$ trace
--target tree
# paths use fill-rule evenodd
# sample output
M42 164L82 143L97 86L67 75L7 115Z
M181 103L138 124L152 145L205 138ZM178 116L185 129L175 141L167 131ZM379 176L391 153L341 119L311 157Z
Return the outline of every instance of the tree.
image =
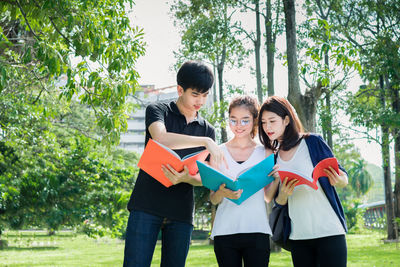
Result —
M296 14L294 1L283 1L284 5L286 33L288 73L289 83L288 99L295 108L304 126L307 131L316 131L316 114L319 100L325 92L328 105L330 108L330 96L334 90L341 88L347 79L347 75L343 75L339 80L333 81L339 72L345 73L349 72L353 69L359 69L357 62L354 58L356 54L355 50L346 43L342 44L338 43L332 36L331 28L330 24L324 19L312 18L315 16L326 17L327 15L320 9L321 13L314 14L311 10L317 10L311 7L309 2L306 8L308 15L312 17L302 24L300 33L302 41L298 42L297 37L295 15ZM302 49L305 49L305 58L300 60L300 73L299 70L298 58ZM306 86L304 94L301 93L299 77L301 77ZM325 126L325 131L331 131L330 118L326 118L328 122ZM312 82L308 81L307 75L311 76ZM334 63L335 68L330 67L330 62ZM329 109L326 113L330 115ZM328 142L332 143L329 139Z
M263 99L262 85L261 64L261 52L260 54L261 46L261 36L260 13L260 0L252 0L250 1L239 1L240 5L242 5L245 10L254 10L255 15L256 27L255 32L250 32L244 29L240 21L238 27L238 31L245 34L247 38L251 40L254 46L256 79L257 88L256 91L258 98L259 103L262 103ZM254 4L254 8L247 5Z
M260 51L261 43L261 33L260 16L264 17L265 35L265 40L267 60L267 91L269 96L275 95L274 84L274 65L276 48L275 46L277 34L283 31L279 22L281 11L281 2L279 1L273 3L269 0L265 1L265 7L263 8L261 1L247 0L238 2L248 11L254 12L256 19L256 29L255 33L246 31L242 28L238 28L253 42L255 50L256 73L257 85L257 93L259 102L263 103L262 77L261 72L261 55ZM275 11L275 20L272 16L273 11ZM251 6L253 3L254 7Z
M95 143L100 139L109 144L119 142L119 132L126 128L126 97L136 90L138 73L133 69L137 58L144 53L141 30L130 26L125 11L125 4L133 1L106 1L94 2L81 0L65 1L18 1L1 1L0 6L0 140L1 145L0 166L7 166L0 171L0 191L1 229L5 226L18 228L27 224L45 226L52 228L62 224L74 225L78 220L74 213L82 214L83 208L75 203L80 208L69 216L68 206L72 199L78 201L79 186L71 186L80 179L87 179L85 175L69 172L67 157L73 155L67 154L80 141L93 148ZM76 124L68 118L69 104L77 100L91 108L97 118L96 122L103 130L93 130L94 126L82 123ZM59 83L65 76L65 85L53 86ZM67 131L73 136L63 136ZM62 170L66 172L64 176L60 174ZM113 166L107 166L111 171Z
M349 182L353 190L355 191L357 198L367 193L372 186L373 181L371 176L367 170L366 169L366 162L362 159L358 159L358 160L354 162L354 164L349 170Z
M135 70L135 63L138 57L144 53L142 38L143 33L140 29L131 27L125 11L125 4L134 5L132 0L113 1L109 0L99 1L74 0L70 1L63 0L55 1L32 1L19 0L15 1L1 1L0 6L0 92L14 92L16 95L18 90L30 90L33 103L37 102L47 89L45 81L58 79L62 75L66 75L66 83L59 92L59 96L69 101L74 97L95 110L98 125L104 129L104 141L111 143L119 143L119 132L126 129L126 96L134 93L137 86L138 74ZM3 131L7 131L6 126L1 124Z
M395 186L394 190L395 204L395 217L400 219L400 99L399 94L400 86L393 86L392 94L392 108L395 114L397 114L396 123L399 126L394 128L392 131L392 135L393 135L395 140L394 145L395 170Z
M349 96L347 110L351 117L353 125L363 126L369 129L376 129L376 127L380 127L381 133L379 135L377 131L377 138L371 135L366 131L365 133L368 139L373 140L380 144L382 148L382 166L384 173L386 212L388 227L388 239L396 239L396 234L397 232L394 223L394 216L393 195L391 181L390 168L389 147L390 139L388 126L386 122L388 117L390 117L390 112L386 107L383 84L373 84L369 87L361 88L357 94L353 96Z
M298 115L307 131L315 131L315 117L313 116L315 113L317 103L315 102L318 98L320 94L320 90L315 92L310 90L304 95L302 95L300 90L299 75L297 56L296 26L295 13L296 15L295 6L295 0L283 0L284 8L286 37L288 72L288 99L297 111Z
M126 206L137 169L134 167L137 160L137 156L122 154L118 151L109 153L96 137L100 131L96 131L94 115L84 106L75 102L58 101L55 90L48 89L35 104L30 103L29 98L19 94L19 105L7 106L6 95L0 98L0 106L9 107L1 112L1 122L6 125L12 124L15 131L8 127L6 139L0 140L0 209L2 213L0 217L0 229L6 227L17 229L24 227L45 227L51 233L63 226L75 227L81 224L86 220L95 226L101 226L117 236L123 235L127 215ZM46 113L51 113L52 117L45 116ZM31 116L26 120L26 114ZM53 91L53 95L48 94Z
M362 160L359 151L355 147L354 143L346 142L344 138L343 142L335 143L332 149L333 149L334 154L340 164L348 171L354 167L355 160ZM340 189L338 187L337 191L340 198L343 202L347 202L351 203L355 197L355 193L350 183L349 185L345 187ZM349 178L350 180L350 173Z
M309 89L321 86L321 94L318 106L319 125L321 125L324 138L331 148L333 145L333 134L340 134L336 127L333 114L336 114L341 104L336 104L340 100L337 96L339 92L345 89L348 79L352 74L354 69L360 70L357 55L357 50L347 42L342 42L336 38L337 29L331 15L336 5L340 5L341 0L331 0L329 1L305 1L304 7L307 13L309 19L300 25L300 41L298 46L306 50L306 59L302 62L300 59L300 77Z
M268 96L272 96L275 95L274 84L274 66L276 47L275 47L277 35L279 33L282 31L280 25L282 24L279 22L281 11L281 2L277 1L274 6L271 2L271 0L266 0L266 6L265 10L264 21L266 32L266 40L265 45L266 43L267 65L267 84ZM275 10L275 23L273 22L272 13L273 10Z
M346 187L336 189L340 199L341 199L343 208L345 214L349 232L353 232L357 231L364 226L363 217L363 211L358 206L363 203L362 199L366 193L370 190L373 184L371 174L366 168L367 166L360 153L352 142L348 142L345 138L341 138L341 142L335 143L333 147L335 157L337 158L341 165L348 171L349 183Z
M374 1L366 0L361 2L349 1L345 1L343 7L337 7L334 13L334 17L341 29L342 39L350 42L359 49L363 72L362 77L368 82L367 89L362 90L358 95L369 95L369 99L376 105L371 106L374 116L377 120L374 126L378 125L381 129L381 142L384 174L387 218L388 226L388 239L397 239L396 225L393 223L395 210L393 202L393 195L391 183L390 164L390 152L389 147L391 134L398 140L400 124L399 115L397 107L398 99L396 96L400 83L400 78L398 74L400 70L400 59L399 42L400 30L397 24L400 18L399 13L400 7L398 1ZM373 125L373 123L367 121L360 124L363 125ZM365 118L363 114L358 113L360 117ZM394 164L400 163L397 159ZM400 190L395 192L400 195ZM396 194L395 199L400 199ZM394 147L399 147L396 143ZM400 179L398 181L400 185Z
M275 94L274 85L274 67L276 47L275 46L277 34L282 31L279 21L281 10L280 12L281 5L279 0L273 5L270 0L265 1L265 13L260 11L260 1L255 1L251 0L249 1L240 1L246 10L250 10L254 12L256 16L256 33L252 35L246 32L249 39L253 41L255 49L256 70L257 86L257 93L259 102L263 103L263 95L261 75L261 66L260 62L261 58L260 51L261 39L260 19L260 15L262 15L264 19L265 31L265 40L267 60L267 92L269 97ZM271 240L271 251L280 251L280 247L278 246ZM272 210L273 203L269 203L267 206L267 211L269 214ZM273 22L272 13L275 9L275 19ZM253 8L249 6L250 3L256 6Z
M206 1L177 1L172 5L171 10L174 14L177 20L176 24L179 24L182 30L182 47L180 50L182 57L191 59L195 58L204 60L216 65L219 91L219 98L220 104L224 102L224 72L226 65L230 66L241 67L244 57L248 52L243 46L242 42L238 39L234 31L235 27L232 21L232 17L235 11L232 7L236 5L236 1L224 0L213 1L208 0ZM226 128L221 128L221 141L226 143L227 139ZM225 121L225 113L221 109L220 118Z

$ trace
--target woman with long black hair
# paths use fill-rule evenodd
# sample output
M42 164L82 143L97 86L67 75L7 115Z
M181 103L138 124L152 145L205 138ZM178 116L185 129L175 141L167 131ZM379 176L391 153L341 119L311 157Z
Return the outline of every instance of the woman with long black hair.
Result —
M287 176L281 184L278 195L275 199L275 204L279 209L287 205L290 224L286 229L291 248L292 260L295 267L331 266L336 267L346 266L347 258L347 249L345 235L347 228L343 210L335 188L347 186L348 180L347 174L339 164L339 174L331 167L325 169L326 177L319 178L317 190L305 185L297 185L297 180L288 181ZM302 125L292 105L283 97L273 96L266 99L261 107L259 115L259 139L266 149L271 149L277 153L277 163L280 169L290 170L311 176L314 168L322 159L334 157L330 148L320 136L312 133L304 133Z

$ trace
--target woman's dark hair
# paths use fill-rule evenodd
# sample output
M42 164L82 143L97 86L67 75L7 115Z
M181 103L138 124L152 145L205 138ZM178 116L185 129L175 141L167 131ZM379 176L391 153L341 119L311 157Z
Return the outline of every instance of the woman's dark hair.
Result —
M253 97L249 96L236 96L230 103L228 111L229 115L230 115L232 109L241 106L243 106L248 109L251 114L253 117L253 128L251 132L251 137L254 138L257 133L257 123L259 111L259 105L257 99Z
M271 149L275 152L278 148L285 151L289 150L298 144L302 137L308 134L304 134L304 129L300 120L299 119L295 110L288 100L282 97L276 96L271 96L266 99L262 105L259 114L258 125L260 142L267 148ZM289 119L289 123L286 127L283 135L282 142L279 144L277 140L271 141L266 133L264 132L262 124L262 116L264 111L269 111L274 113L284 119L287 115Z
M189 88L195 90L200 93L206 93L210 89L213 84L214 80L214 76L211 70L203 63L195 61L186 61L180 68L177 74L177 84L182 87L185 92Z

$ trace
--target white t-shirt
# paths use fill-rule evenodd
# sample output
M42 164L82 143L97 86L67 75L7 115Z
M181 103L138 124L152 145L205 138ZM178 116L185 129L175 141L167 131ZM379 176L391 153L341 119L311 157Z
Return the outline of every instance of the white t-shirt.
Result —
M239 205L238 205L227 199L223 198L222 202L218 206L211 235L212 240L216 236L243 233L260 233L271 234L271 230L268 222L268 218L266 208L266 204L264 200L264 189L261 189ZM234 177L243 170L253 166L261 161L265 158L265 148L260 145L256 146L253 152L247 160L240 164L233 159L225 145L224 144L220 146L224 153L225 158L228 164L229 168L221 167L221 171L229 176Z
M317 238L345 234L345 231L339 219L334 211L318 181L318 189L315 190L307 185L300 185L295 188L293 194L288 198L289 216L291 220L291 233L288 239L297 240L312 239ZM300 143L293 157L288 161L282 160L278 154L277 163L280 170L286 170L309 176L305 178L312 179L313 166L307 145L303 139Z

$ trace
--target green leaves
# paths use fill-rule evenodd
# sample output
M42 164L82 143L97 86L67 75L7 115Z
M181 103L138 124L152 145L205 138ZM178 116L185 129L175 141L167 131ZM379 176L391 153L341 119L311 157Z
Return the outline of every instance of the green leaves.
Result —
M36 104L32 105L28 96L19 95L19 106L15 103L13 98L8 99L9 95L0 94L0 118L6 132L7 141L0 139L0 210L4 213L0 219L0 226L19 228L25 225L43 227L56 230L61 226L77 226L87 219L94 225L101 225L105 230L112 228L113 234L121 236L126 225L124 220L128 217L126 209L127 199L121 196L130 194L138 170L134 167L138 159L137 155L113 149L109 151L94 139L102 134L95 126L93 114L84 106L73 101L70 103L54 98L56 92L50 85L48 89L52 94L44 94Z
M300 75L307 80L313 80L309 84L321 83L323 87L333 86L340 78L337 77L345 76L355 70L360 72L359 51L348 42L339 41L335 35L333 35L335 28L324 19L315 19L313 18L308 20L301 25L302 32L300 32L300 38L304 38L306 41L300 41L300 49L305 48L305 56L300 59Z
M228 63L236 67L240 67L243 63L248 52L244 47L239 35L235 29L232 17L236 3L233 1L219 0L217 1L177 1L172 5L171 10L174 14L176 19L176 23L181 29L182 36L181 42L182 46L179 52L179 61L196 58L216 64L224 64Z
M32 90L32 84L26 83L21 85L22 77L37 81L43 79L57 79L63 75L67 75L68 81L59 96L69 101L78 94L81 101L95 110L103 110L96 113L101 123L101 116L105 116L114 120L110 125L118 127L125 118L123 115L126 110L126 97L138 86L137 81L138 75L134 72L136 60L144 53L143 30L137 27L131 28L125 9L126 3L133 4L132 0L122 1L102 0L98 1L76 0L59 0L55 1L20 1L20 6L14 5L4 2L0 4L1 13L0 18L0 90L5 88L9 90ZM116 137L123 128L110 128L108 123L104 138L105 142L119 142ZM106 135L114 136L112 139Z
M0 196L0 210L4 213L0 219L0 226L21 227L26 224L56 229L62 225L75 226L87 219L96 225L102 225L104 229L113 227L121 235L126 215L126 195L130 194L137 170L133 167L138 158L112 150L110 145L119 143L119 134L126 129L127 96L135 91L139 75L135 70L136 60L144 54L143 31L137 27L131 28L124 6L132 1L47 0L43 1L19 1L20 7L4 1L0 3Z

